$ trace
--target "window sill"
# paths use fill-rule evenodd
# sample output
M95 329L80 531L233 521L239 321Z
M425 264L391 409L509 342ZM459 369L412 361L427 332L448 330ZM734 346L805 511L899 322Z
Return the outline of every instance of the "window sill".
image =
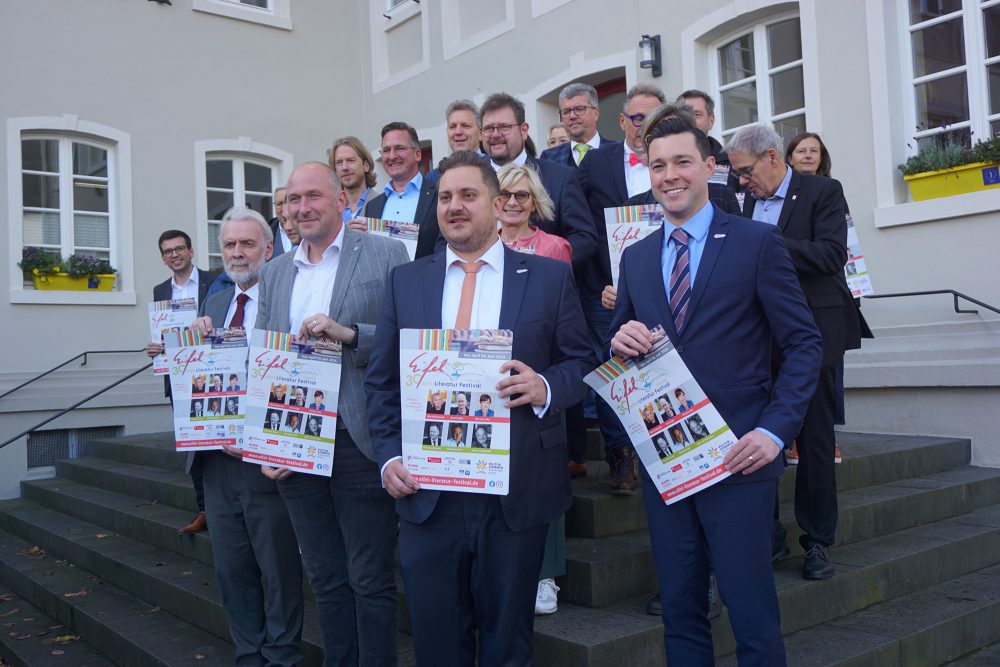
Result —
M92 292L45 290L11 289L10 294L10 304L64 305L134 306L137 302L135 292Z
M280 11L285 5L276 5L274 13L241 6L221 0L192 0L192 10L259 24L290 31L292 27L290 16L285 12Z
M385 12L384 16L388 19L388 23L384 27L385 32L389 32L421 13L421 7L419 3L415 2L405 2Z
M917 202L913 202L878 208L874 212L875 228L883 228L936 221L989 213L1000 211L1000 200L995 189Z

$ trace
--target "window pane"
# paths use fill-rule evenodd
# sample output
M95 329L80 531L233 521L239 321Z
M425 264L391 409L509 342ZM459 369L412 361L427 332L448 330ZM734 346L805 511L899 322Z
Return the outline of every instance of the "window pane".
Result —
M58 173L58 142L55 140L34 139L22 141L22 168L26 170L41 171Z
M990 108L989 115L1000 113L1000 63L995 63L987 67L988 82L989 90Z
M720 73L720 78L722 85L741 80L754 75L755 69L753 42L753 33L742 36L719 49Z
M726 91L721 92L724 130L756 122L758 118L756 83L752 82Z
M270 195L265 196L250 194L246 194L245 198L247 207L258 212L268 221L272 216L272 199Z
M85 180L78 178L74 180L74 198L73 209L79 211L108 212L108 184L105 182L97 182Z
M771 76L773 115L777 115L805 107L802 71L802 67L796 67Z
M913 55L914 76L918 77L965 65L963 21L959 18L916 31L911 36Z
M50 208L59 209L59 179L55 176L47 176L23 174L23 206L28 207Z
M268 167L248 162L244 164L244 184L245 190L252 191L270 193L272 192L271 181L271 169Z
M61 244L60 233L60 221L58 213L25 211L23 215L23 241L25 245L57 245Z
M214 271L223 269L223 262L221 256L217 255L211 255L209 258L209 270Z
M79 247L96 248L110 248L110 229L109 218L105 216L97 216L82 214L74 214L74 245Z
M802 59L800 28L798 19L792 19L767 26L769 54L770 59L769 66L772 68Z
M206 182L208 187L215 187L233 189L232 161L228 160L206 160Z
M911 25L961 10L962 0L909 0L910 10L910 21Z
M969 127L965 127L952 130L948 130L931 135L923 137L917 140L918 151L922 151L927 147L931 145L942 147L952 144L961 144L967 147L971 145L972 132Z
M107 177L107 151L101 148L77 143L73 143L73 156L74 174L84 176Z
M789 142L791 138L806 131L806 120L804 115L798 115L774 122L774 129L782 138L785 145Z
M233 207L233 197L232 193L223 192L207 191L207 198L208 217L212 220L221 220L226 211Z
M1000 5L994 5L984 10L983 9L984 27L986 37L987 53L987 58L1000 55Z
M961 73L920 84L915 86L917 130L941 127L970 119L966 77L965 73Z
M221 247L218 239L219 229L222 223L216 222L210 222L208 225L208 251L210 255L217 255L221 254Z

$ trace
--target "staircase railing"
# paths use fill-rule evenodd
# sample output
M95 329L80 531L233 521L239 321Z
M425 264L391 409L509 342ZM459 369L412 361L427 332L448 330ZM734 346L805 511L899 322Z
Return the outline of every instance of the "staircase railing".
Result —
M957 313L968 313L975 314L979 312L977 309L961 309L959 306L959 298L986 309L995 313L1000 314L1000 309L984 302L954 290L950 289L942 289L940 290L933 290L873 295L864 297L867 299L875 299L905 297L944 294L950 294L953 298L954 311Z

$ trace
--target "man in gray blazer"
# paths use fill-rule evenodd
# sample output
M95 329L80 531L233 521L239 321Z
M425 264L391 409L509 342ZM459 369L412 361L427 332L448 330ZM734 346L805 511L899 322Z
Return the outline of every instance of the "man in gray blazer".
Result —
M236 647L236 665L297 666L303 657L300 642L303 613L303 598L301 562L287 511L274 482L261 474L260 466L242 462L240 449L227 447L224 452L212 451L189 455L189 461L196 455L204 471L205 508L210 526L217 582L230 626L231 637ZM206 333L217 327L251 327L259 309L260 271L272 251L272 234L267 223L260 214L248 208L236 207L225 213L219 233L225 271L236 284L207 298L194 325ZM246 386L246 376L242 374L242 385Z
M287 182L286 213L297 222L302 239L298 249L269 262L262 272L256 328L342 342L343 347L333 474L328 478L264 466L265 473L277 480L294 528L316 600L327 664L397 665L397 608L394 563L397 521L392 499L383 491L368 428L363 382L387 275L392 268L409 260L404 245L396 240L352 230L342 223L342 211L346 199L335 173L324 163L308 162L296 168Z

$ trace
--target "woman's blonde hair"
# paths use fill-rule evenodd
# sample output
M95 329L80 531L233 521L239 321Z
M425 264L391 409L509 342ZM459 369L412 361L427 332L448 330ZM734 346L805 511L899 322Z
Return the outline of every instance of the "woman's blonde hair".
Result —
M554 220L554 203L544 187L536 170L528 164L520 165L509 163L498 172L498 177L501 190L506 190L523 177L527 182L534 202L535 215L542 220Z

